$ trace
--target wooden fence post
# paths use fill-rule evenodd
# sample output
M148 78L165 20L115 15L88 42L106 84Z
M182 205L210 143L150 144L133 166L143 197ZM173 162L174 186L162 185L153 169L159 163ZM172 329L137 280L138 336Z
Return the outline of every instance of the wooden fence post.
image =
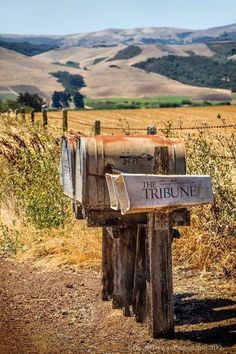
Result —
M35 120L35 113L33 108L31 111L31 123L34 124Z
M26 117L25 116L25 108L23 108L21 112L22 117L23 118L21 119L25 121Z
M152 125L149 125L147 128L147 135L153 135L157 134L157 130L156 126Z
M67 131L68 129L68 112L65 108L63 111L63 118L62 116L63 124L63 132Z
M43 127L46 128L48 124L47 110L45 109L42 110L43 120Z
M94 135L100 135L101 129L101 122L98 120L97 119L94 123Z
M163 337L172 337L174 334L174 321L173 300L173 296L171 248L172 238L170 230L169 217L169 213L160 212L156 213L149 213L148 218L147 247L146 258L147 303L148 322L150 333L154 338Z

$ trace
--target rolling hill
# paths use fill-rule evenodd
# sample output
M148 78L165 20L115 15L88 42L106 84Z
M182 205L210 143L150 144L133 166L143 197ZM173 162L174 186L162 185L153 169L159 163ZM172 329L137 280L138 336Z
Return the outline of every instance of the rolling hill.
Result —
M62 36L41 36L5 34L0 35L0 39L14 42L21 41L19 42L25 41L34 44L44 44L62 46L71 46L71 45L84 47L109 46L114 46L122 44L130 45L137 44L141 45L144 44L177 44L200 43L204 42L206 43L217 40L225 41L226 40L236 40L236 24L200 30L184 29L168 27L153 27L145 28L123 29L109 29L88 33L81 33Z
M153 58L159 59L171 56L182 58L199 56L211 59L220 53L227 59L234 58L235 53L231 43L222 41L236 32L236 24L228 26L197 31L173 28L145 28L126 30L111 29L85 34L76 34L64 36L35 36L1 35L0 39L14 43L25 41L38 45L58 46L60 47L31 57L0 47L0 92L11 90L15 92L26 91L39 94L44 97L49 97L55 90L60 91L64 89L55 76L50 75L59 71L66 71L72 74L80 74L84 79L85 85L80 92L91 98L124 97L149 97L167 95L190 97L195 100L231 100L231 90L217 87L205 87L194 82L180 82L175 78L166 76L161 72L149 72L133 66ZM211 40L218 40L217 44Z
M231 94L229 90L212 89L201 87L201 88L183 84L179 82L155 73L148 73L131 65L151 57L162 57L174 52L180 56L189 56L188 51L188 46L181 47L177 46L141 46L141 53L138 55L129 59L112 60L116 54L123 50L126 46L122 45L118 47L104 48L82 48L72 47L50 51L33 57L28 57L0 47L0 72L1 82L0 86L6 89L8 87L18 92L24 90L33 93L38 93L45 97L50 96L55 90L62 91L63 87L56 81L58 80L49 73L61 71L67 71L72 74L79 74L85 79L85 86L80 92L87 96L95 98L116 97L149 97L163 95L181 95L191 97L196 100L231 100ZM205 45L199 44L195 45L190 45L191 51L205 51L206 55L213 55ZM60 65L69 61L79 63L81 69Z

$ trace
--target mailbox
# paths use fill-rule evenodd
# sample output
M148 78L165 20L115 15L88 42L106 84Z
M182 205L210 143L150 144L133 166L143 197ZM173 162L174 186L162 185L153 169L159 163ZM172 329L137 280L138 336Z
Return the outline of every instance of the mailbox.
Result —
M107 226L137 223L146 223L147 219L145 213L141 211L135 215L121 215L118 199L113 201L114 205L110 201L111 194L109 190L108 176L111 175L111 180L122 173L135 174L167 174L182 175L186 173L185 152L185 148L183 142L179 139L172 139L153 135L133 136L103 136L83 137L76 134L61 138L61 179L65 194L72 198L73 210L77 219L87 218L87 222L88 226ZM181 216L179 224L190 225L189 212L183 209L177 213Z
M186 173L185 154L185 148L183 142L179 139L173 139L150 135L143 136L103 136L83 137L77 138L76 151L75 188L75 199L84 206L86 210L106 210L110 209L110 200L105 175L107 173L129 173L136 174L140 173L147 174L174 174L181 175Z

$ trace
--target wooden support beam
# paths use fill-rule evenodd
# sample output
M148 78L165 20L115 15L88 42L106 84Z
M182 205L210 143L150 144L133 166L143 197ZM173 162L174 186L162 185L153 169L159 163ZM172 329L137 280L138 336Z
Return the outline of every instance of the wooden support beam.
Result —
M111 300L113 293L113 276L114 278L113 269L113 237L111 236L111 232L112 232L111 228L105 228L105 226L102 230L102 287L102 299L103 301L107 301Z
M171 251L171 238L169 220L169 214L167 213L157 212L159 213L150 213L148 217L147 247L146 258L147 300L148 322L150 333L154 338L163 337L172 337L174 334L174 323L173 300L172 268Z
M113 250L114 278L113 301L113 308L123 308L123 312L125 316L130 316L132 313L133 297L134 277L135 257L136 249L137 227L136 225L133 226L112 228L113 232ZM114 229L116 230L114 234Z
M136 250L135 264L134 281L133 304L133 308L136 321L141 323L145 322L146 318L146 286L145 263L145 254L146 232L146 225L142 224L138 224Z

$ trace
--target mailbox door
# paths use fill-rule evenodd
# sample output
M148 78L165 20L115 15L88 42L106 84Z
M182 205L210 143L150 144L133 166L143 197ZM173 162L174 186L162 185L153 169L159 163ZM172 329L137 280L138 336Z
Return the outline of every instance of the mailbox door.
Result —
M72 198L74 197L74 191L75 179L73 175L74 173L74 169L73 152L69 144L67 139L63 137L61 140L61 160L60 164L61 174L61 179L64 191L65 194Z

